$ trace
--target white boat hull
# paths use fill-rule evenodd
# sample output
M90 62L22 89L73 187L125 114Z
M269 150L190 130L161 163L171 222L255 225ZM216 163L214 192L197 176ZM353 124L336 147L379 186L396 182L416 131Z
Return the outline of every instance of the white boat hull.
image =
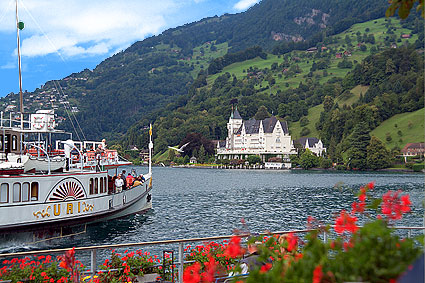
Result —
M90 173L82 173L75 179L75 173L69 175L65 174L50 175L46 175L43 180L44 188L40 188L40 192L44 192L44 195L40 194L38 201L14 202L13 196L7 204L0 204L0 233L9 231L12 232L17 231L38 229L41 227L53 227L73 225L103 221L123 217L128 215L145 211L152 208L152 197L151 192L152 188L151 175L146 176L147 180L142 184L128 190L124 190L119 193L112 193L105 190L101 193L92 193L91 188L95 188L92 181L99 182L98 189L102 188L100 182L107 179L107 172L92 172ZM31 183L32 175L22 175L18 176L0 177L0 185L7 182L13 189L13 184L20 183L22 188L24 183Z

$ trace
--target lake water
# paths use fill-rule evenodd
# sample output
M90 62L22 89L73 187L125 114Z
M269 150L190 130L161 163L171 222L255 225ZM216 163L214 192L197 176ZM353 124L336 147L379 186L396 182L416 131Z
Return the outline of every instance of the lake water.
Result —
M307 217L312 216L332 225L334 218L334 214L344 208L350 210L350 205L354 198L353 191L357 192L360 186L374 181L376 186L374 194L378 197L388 190L402 190L410 195L413 211L397 225L416 226L423 226L424 175L411 173L375 173L308 171L295 170L289 171L239 170L179 168L154 168L153 170L153 209L144 215L138 215L89 226L86 234L54 243L46 243L34 246L17 242L7 247L0 248L0 252L34 249L111 244L210 236L231 234L234 229L242 228L240 220L245 219L248 228L251 232L278 231L305 228ZM147 173L147 167L128 167L127 171L134 168L140 173Z

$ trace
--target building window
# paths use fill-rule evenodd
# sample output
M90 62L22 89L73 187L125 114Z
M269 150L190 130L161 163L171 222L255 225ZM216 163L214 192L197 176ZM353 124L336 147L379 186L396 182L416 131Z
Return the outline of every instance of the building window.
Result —
M0 203L8 203L9 201L9 185L6 183L2 183L0 187Z
M32 182L31 185L31 201L36 201L38 200L39 190L39 186L38 182Z
M22 201L29 201L30 195L30 184L26 182L22 184Z
M13 202L21 202L21 184L19 183L14 183L13 186Z
M17 140L17 136L15 135L13 135L12 138L12 150L17 150L17 146L18 144Z
M98 188L99 188L98 183L98 178L95 178L95 183L94 181L95 189L94 193L97 194L99 193Z

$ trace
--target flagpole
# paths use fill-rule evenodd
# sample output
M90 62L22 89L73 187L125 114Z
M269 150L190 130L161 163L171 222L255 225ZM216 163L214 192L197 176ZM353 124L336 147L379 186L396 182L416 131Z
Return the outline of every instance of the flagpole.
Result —
M149 137L150 137L149 140L149 173L151 176L152 170L152 150L153 146L152 139L152 124L150 124Z
M24 114L23 105L23 101L22 86L22 82L21 63L20 44L20 36L19 32L20 28L20 24L18 16L18 0L16 0L16 18L17 38L17 43L18 59L19 79L19 90L20 96L19 94L20 99L20 103L21 129L23 129L23 112Z

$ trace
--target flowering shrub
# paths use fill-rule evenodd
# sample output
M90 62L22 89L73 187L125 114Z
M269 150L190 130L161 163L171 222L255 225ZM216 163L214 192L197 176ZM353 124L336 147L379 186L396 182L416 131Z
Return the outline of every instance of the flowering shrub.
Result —
M308 220L309 228L315 228L315 230L307 234L304 241L300 240L296 235L292 234L271 237L264 239L254 239L254 241L263 240L263 244L259 245L258 265L250 270L246 278L235 277L233 281L244 282L345 282L349 281L376 282L394 282L423 251L413 239L400 239L391 228L392 224L403 217L403 214L410 212L411 203L408 195L403 195L401 191L390 191L384 194L382 199L374 199L371 195L374 188L374 183L369 183L368 185L361 187L357 196L357 200L353 202L351 213L343 210L337 215L333 228L336 234L336 238L325 242L318 237L322 232L331 233L333 229L329 226L325 227L318 225L318 221L310 216ZM197 262L186 268L184 282L194 283L199 282L213 282L203 275L206 272L214 273L206 267ZM362 227L357 226L358 217L370 218ZM238 273L242 270L238 264L232 269ZM202 255L208 259L208 254ZM237 250L237 246L231 248Z
M105 272L98 272L97 277L92 280L92 282L132 282L137 275L142 275L148 272L159 272L160 270L158 267L154 268L152 267L160 263L160 260L157 256L151 257L149 252L142 252L140 249L135 252L128 252L128 250L125 251L123 256L113 250L112 252L111 259L106 259L104 263L100 267L101 270L105 270ZM109 271L112 269L116 269L116 271Z
M31 282L74 282L70 272L62 268L54 261L50 255L45 256L40 256L31 258L27 257L20 259L15 258L11 260L6 260L2 261L3 266L0 270L0 280L10 280L13 282L18 282L22 281ZM77 271L81 264L77 261L74 261L74 271Z

